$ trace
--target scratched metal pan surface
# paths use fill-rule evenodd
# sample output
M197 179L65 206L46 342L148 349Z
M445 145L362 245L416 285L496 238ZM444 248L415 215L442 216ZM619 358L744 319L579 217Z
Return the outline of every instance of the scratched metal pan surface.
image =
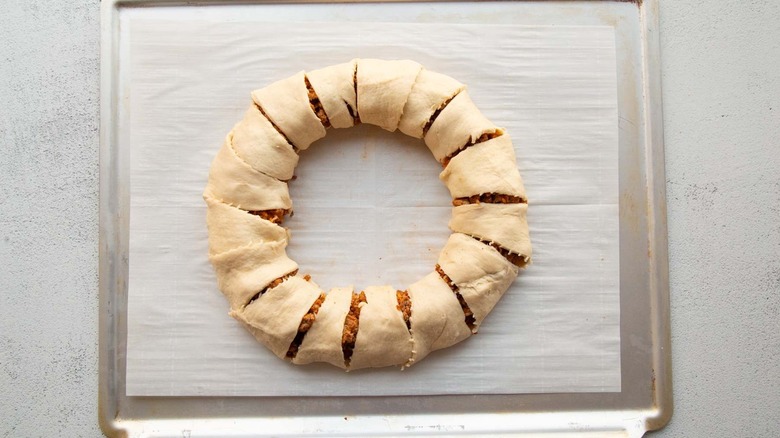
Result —
M107 0L102 2L100 208L100 262L99 422L107 436L279 436L312 435L336 436L452 434L479 435L639 437L666 424L672 413L667 236L657 0L621 1L533 1L513 3L522 11L519 25L608 25L616 29L619 128L621 393L570 393L377 397L129 397L125 395L127 320L129 180L126 151L118 149L118 97L123 78L119 38L122 15L134 9L200 8L263 7L269 4L261 1L236 3L195 1ZM382 3L374 5L373 13L381 14Z

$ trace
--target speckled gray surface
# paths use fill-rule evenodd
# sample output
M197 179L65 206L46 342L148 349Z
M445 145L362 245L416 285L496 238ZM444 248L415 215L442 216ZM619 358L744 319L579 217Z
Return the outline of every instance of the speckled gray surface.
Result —
M10 1L3 1L0 7L0 190L0 437L100 435L96 420L97 336L97 263L98 123L99 1Z
M673 382L676 409L670 425L658 437L780 437L780 249L780 24L780 1L662 1L661 38L666 156L672 323Z
M717 436L780 437L780 267L780 26L780 1L733 1L661 0L661 23L670 251L675 414L669 426L652 437L690 437ZM68 2L10 0L0 6L0 336L0 436L101 436L97 423L97 235L99 2L80 0Z

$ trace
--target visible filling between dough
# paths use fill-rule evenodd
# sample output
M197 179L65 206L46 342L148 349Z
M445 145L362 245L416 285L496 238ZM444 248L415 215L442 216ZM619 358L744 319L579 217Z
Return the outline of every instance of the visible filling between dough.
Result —
M475 318L471 310L463 297L460 293L457 286L443 270L439 264L436 264L435 269L436 271L442 279L450 288L456 296L464 313L465 322L471 331L475 333Z
M351 105L345 100L344 99L344 104L346 105L348 113L349 113L353 120L353 124L358 124L360 121L355 109L353 109Z
M248 213L258 216L275 224L282 224L284 217L290 213L290 209L272 209L268 210L260 210L248 211Z
M322 105L320 100L307 77L304 76L305 85L307 89L308 97L311 109L317 116L324 127L327 128L331 126L329 119Z
M357 109L358 107L358 94L357 77L357 73L358 65L356 62L355 67L353 74L353 83L355 95L355 103L354 114L352 108L347 104L350 114L353 118L355 126L361 122L360 117Z
M284 132L270 119L261 106L256 103L253 103L261 113L269 122L272 126L285 140L293 149L297 154L298 149L290 140Z
M364 291L362 291L358 294L353 294L352 297L349 311L345 319L343 332L342 335L342 350L346 368L349 367L354 348L359 327L359 320L361 304L367 302L366 296Z
M286 354L287 358L292 359L296 356L299 348L303 341L306 334L315 322L316 316L320 308L326 297L327 296L322 292L312 305L308 311L303 317L299 325L297 333L290 346ZM303 279L309 280L310 276L306 275Z
M265 293L269 290L280 285L284 281L298 273L298 269L295 270L282 276L277 278L272 281L264 288L254 295L249 300L244 306L244 308L248 306L258 299Z
M423 137L426 135L432 125L440 114L449 103L459 94L461 90L460 90L452 96L445 100L433 113L429 119L423 127Z
M407 327L407 329L411 331L411 324L410 319L412 310L411 306L412 306L410 297L408 291L397 290L396 293L397 302L398 302L397 308L402 314L403 319Z
M475 236L469 236L482 243L490 246L497 250L500 254L513 264L518 267L523 268L527 265L528 261L528 257L527 256L515 253L507 249L502 247L498 244L494 242L490 242L479 238Z
M497 129L492 132L482 134L480 137L473 141L467 143L463 146L442 160L442 166L446 168L449 163L453 158L466 149L473 145L487 141L503 135L503 130Z
M523 198L518 196L495 193L482 193L484 194L455 198L452 202L453 206L459 206L469 204L489 203L496 204L510 204L525 203L528 201Z

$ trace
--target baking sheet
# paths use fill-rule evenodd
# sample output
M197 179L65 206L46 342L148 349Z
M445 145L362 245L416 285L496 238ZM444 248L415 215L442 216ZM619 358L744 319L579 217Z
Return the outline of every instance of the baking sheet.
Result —
M460 24L356 23L283 24L250 22L180 22L139 19L130 21L129 93L130 205L128 331L126 390L128 395L387 395L620 391L619 274L616 77L614 31L611 27L484 26ZM487 116L512 134L531 203L529 218L536 262L517 280L476 336L401 372L393 368L346 373L329 366L294 367L276 358L226 315L228 307L218 290L208 259L204 204L200 198L210 162L224 137L249 104L249 91L303 69L312 69L360 57L415 59L432 70L449 74L468 84L473 99ZM365 126L332 132L303 153L291 191L296 215L285 224L293 231L289 255L324 288L354 284L357 288L386 283L401 289L430 271L446 239L450 197L436 176L441 169L421 141Z
M672 414L668 266L662 110L661 99L658 1L584 0L561 2L518 1L486 2L397 2L313 3L252 1L248 2L168 2L164 0L108 0L101 3L100 262L99 418L102 431L109 436L256 436L258 431L275 436L323 435L332 436L364 436L368 434L421 435L461 433L476 436L495 434L526 436L621 436L637 438L668 423ZM619 143L619 164L621 389L619 393L570 393L431 395L387 397L273 397L242 397L206 396L184 397L135 397L125 395L127 365L130 144L127 122L129 79L129 21L139 17L182 20L267 21L433 22L569 26L606 26L614 28L616 49Z

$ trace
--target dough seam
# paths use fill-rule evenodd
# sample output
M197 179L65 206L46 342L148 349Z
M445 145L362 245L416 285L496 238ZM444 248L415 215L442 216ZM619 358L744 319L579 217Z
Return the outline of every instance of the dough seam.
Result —
M311 328L317 321L316 317L319 310L326 297L326 293L320 293L319 297L313 302L308 311L302 318L295 337L291 343L285 356L290 360L294 359L306 335ZM303 278L309 281L311 277L308 274Z
M456 91L453 95L443 101L439 106L433 113L429 119L423 127L423 139L433 124L440 114L446 107L459 93L465 89L465 86Z
M248 213L259 217L264 220L271 222L278 225L282 224L286 215L292 215L292 209L270 209L268 210L243 210Z
M261 170L254 167L241 156L235 148L233 144L233 130L228 134L228 145L232 151L235 156L243 163L250 168L256 172L264 175L274 179L281 182L287 183L291 180L282 180L271 175Z
M531 257L527 255L517 253L505 248L499 244L473 234L460 232L478 241L495 249L510 262L516 266L524 268L531 263Z
M401 314L401 316L406 324L406 329L409 333L409 341L412 345L412 349L409 353L409 357L401 366L402 372L405 368L409 368L414 362L415 356L417 352L414 348L415 344L414 333L412 330L412 298L409 294L409 290L395 290L395 298L398 303L395 307Z
M359 109L358 102L358 85L357 80L358 68L359 62L355 62L353 73L353 84L355 95L355 102L354 115L351 110L350 112L353 116L354 121L354 125L357 125L361 123L359 112L358 107ZM347 104L348 108L350 106Z
M310 107L316 116L317 116L324 128L328 128L332 126L326 111L321 102L316 92L310 82L305 73L304 76L304 82L307 89Z
M355 124L359 123L359 118L356 113L356 110L352 108L352 107L346 100L342 100L345 105L350 116L353 120L353 124Z
M475 317L468 304L460 293L458 287L444 271L442 267L438 264L435 265L435 270L446 284L447 284L455 295L459 302L464 314L464 319L466 324L473 333L476 333L477 328L475 323L476 321Z
M445 157L441 160L442 166L446 168L450 161L456 156L468 148L476 144L482 143L500 136L504 135L505 131L501 128L497 128L492 132L486 133L482 135L476 139L471 138L467 143L449 155Z
M410 323L412 308L412 304L410 296L408 290L396 290L396 297L397 303L396 309L401 312L408 331L411 333L411 321Z
M353 294L348 314L345 318L342 333L342 351L345 368L349 370L351 358L354 350L359 329L359 323L361 307L367 303L365 291L362 291L358 294Z
M410 340L412 347L409 358L401 365L401 370L409 367L414 363L416 351L415 348L415 340L413 331L411 327L412 307L412 301L408 290L396 290L396 296L397 304L396 309L400 312L405 323L410 336Z
M527 200L523 197L492 192L487 192L483 193L477 194L471 196L454 198L452 202L452 206L457 206L469 204L489 203L496 204L527 204Z
M414 80L411 84L407 93L406 94L406 98L404 101L403 105L401 105L401 109L400 114L398 118L400 126L400 121L403 117L404 113L404 110L414 88L414 86L424 69L421 65L418 70ZM399 130L397 125L395 130Z
M298 268L286 274L271 281L268 285L263 288L250 298L248 302L241 307L241 311L244 309L258 299L268 291L280 285L289 278L295 276L298 272Z
M260 112L272 126L285 140L292 148L296 153L299 153L299 148L293 144L289 138L279 127L267 114L263 108L258 103L253 101L253 104L257 107Z
M250 214L257 216L264 220L271 222L279 226L283 221L285 215L292 215L292 209L280 209L258 210L247 210L237 205L211 195L203 195L204 199L208 198Z

